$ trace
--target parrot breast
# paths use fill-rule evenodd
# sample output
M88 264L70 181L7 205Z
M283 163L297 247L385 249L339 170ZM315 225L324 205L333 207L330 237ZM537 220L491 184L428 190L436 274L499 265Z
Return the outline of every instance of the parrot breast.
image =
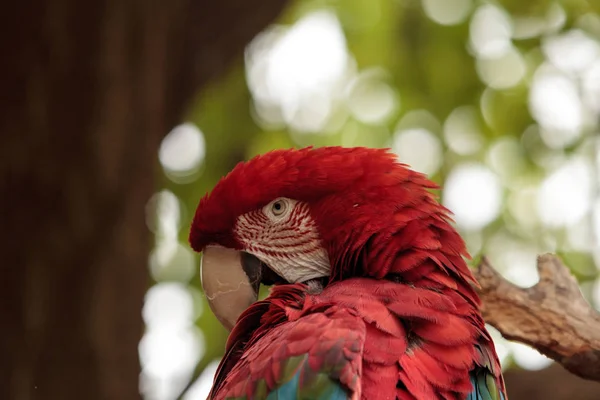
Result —
M455 295L413 285L367 278L352 278L328 285L319 294L309 294L306 285L277 285L269 298L250 307L240 318L230 337L227 354L216 377L213 392L214 399L236 398L253 399L332 399L344 392L344 398L377 400L382 399L467 399L504 399L500 368L482 321L467 300ZM484 395L473 394L474 388Z

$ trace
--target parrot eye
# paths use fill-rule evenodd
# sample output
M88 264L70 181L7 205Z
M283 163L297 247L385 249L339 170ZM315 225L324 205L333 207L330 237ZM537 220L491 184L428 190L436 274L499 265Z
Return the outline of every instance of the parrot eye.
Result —
M269 219L274 223L279 223L287 218L290 214L294 208L296 202L295 200L283 197L281 197L274 200L262 208L262 213Z
M282 200L278 200L274 202L273 202L271 206L271 212L276 216L280 216L284 214L286 210L287 206L287 204Z
M286 198L278 198L263 208L263 213L273 220L277 221L285 218L293 207L294 201Z

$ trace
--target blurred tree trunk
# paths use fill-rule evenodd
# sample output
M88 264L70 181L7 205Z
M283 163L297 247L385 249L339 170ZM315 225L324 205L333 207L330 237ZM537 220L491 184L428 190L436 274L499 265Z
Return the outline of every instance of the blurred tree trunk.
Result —
M148 282L147 263L150 239L145 223L144 205L155 189L157 151L161 138L179 121L191 96L203 85L227 68L233 59L241 56L245 44L280 13L284 0L268 0L257 3L229 0L214 2L179 0L165 1L77 0L10 2L3 6L3 31L0 37L2 96L0 102L0 173L2 193L2 278L0 282L0 398L14 400L35 399L138 399L139 364L137 346L144 329L140 311Z

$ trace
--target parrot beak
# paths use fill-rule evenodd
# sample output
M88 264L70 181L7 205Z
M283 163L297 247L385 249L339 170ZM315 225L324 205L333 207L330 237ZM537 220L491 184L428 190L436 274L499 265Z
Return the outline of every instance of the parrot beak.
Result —
M231 331L241 313L257 300L262 276L262 267L260 261L255 257L247 253L219 246L207 246L203 251L201 263L201 282L210 307L213 312L225 328Z

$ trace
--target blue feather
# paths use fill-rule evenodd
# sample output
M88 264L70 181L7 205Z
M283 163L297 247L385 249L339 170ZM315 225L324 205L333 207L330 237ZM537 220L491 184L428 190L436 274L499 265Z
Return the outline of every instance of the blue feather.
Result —
M488 386L489 381L487 380L489 373L489 371L479 369L471 372L470 379L473 386L473 391L468 395L466 400L505 400L504 394L496 387L495 383L492 383L492 387ZM500 397L498 399L498 393Z
M302 372L301 367L293 376L291 379L271 392L267 396L266 400L347 400L348 397L346 392L340 383L330 378L325 374L322 374L321 378L326 380L326 385L319 385L323 390L317 391L307 390L300 387L300 376Z

